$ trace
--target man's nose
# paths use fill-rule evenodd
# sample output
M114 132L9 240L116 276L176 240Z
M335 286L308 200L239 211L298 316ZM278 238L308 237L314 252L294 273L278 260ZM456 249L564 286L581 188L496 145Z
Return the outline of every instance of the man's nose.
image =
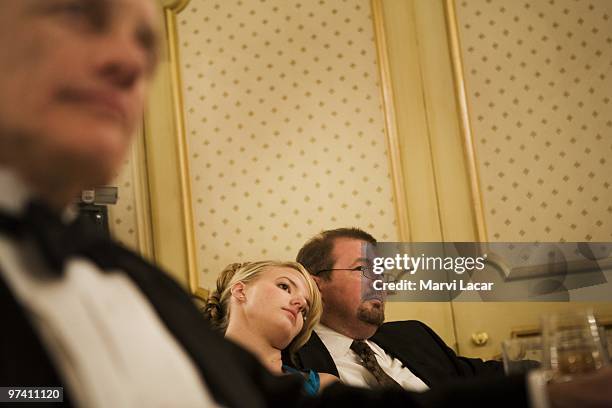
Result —
M114 32L110 33L102 40L100 45L97 50L98 54L96 55L99 73L106 80L116 87L123 89L130 89L142 78L146 70L147 58L147 54L139 45L135 36L131 33L117 30Z

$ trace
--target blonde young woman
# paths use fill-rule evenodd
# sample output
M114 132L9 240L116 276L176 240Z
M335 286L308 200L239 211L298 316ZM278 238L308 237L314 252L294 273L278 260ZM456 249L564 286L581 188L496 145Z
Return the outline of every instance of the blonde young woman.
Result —
M333 375L311 371L307 372L299 372L282 364L281 351L287 348L293 353L306 343L321 315L321 299L316 285L308 273L300 264L293 262L262 261L258 262L228 265L221 273L217 281L216 290L211 293L204 309L204 315L230 339L253 353L272 373L298 375L304 378L304 390L309 394L315 394L325 386L338 379Z

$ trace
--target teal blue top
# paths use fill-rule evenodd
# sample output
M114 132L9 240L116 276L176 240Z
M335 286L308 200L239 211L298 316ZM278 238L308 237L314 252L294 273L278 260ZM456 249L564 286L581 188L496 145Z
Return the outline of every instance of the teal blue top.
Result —
M312 370L306 371L301 371L287 365L282 365L282 369L284 373L295 375L299 375L304 381L303 385L304 387L304 391L307 395L311 395L313 396L317 394L320 388L320 378L318 372Z

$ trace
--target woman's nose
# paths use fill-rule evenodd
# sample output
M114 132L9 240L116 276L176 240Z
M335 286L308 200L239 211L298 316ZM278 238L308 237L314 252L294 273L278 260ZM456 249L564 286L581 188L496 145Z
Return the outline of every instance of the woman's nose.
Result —
M302 307L306 304L306 300L304 296L300 294L299 295L295 295L292 300L291 303L296 305L300 307Z

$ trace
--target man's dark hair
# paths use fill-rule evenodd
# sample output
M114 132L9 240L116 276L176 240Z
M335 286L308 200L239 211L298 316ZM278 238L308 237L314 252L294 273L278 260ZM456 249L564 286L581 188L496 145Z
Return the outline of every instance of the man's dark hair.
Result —
M335 240L339 238L346 238L360 240L376 245L376 239L368 233L358 228L341 228L324 231L315 236L306 243L299 251L296 260L304 266L308 272L314 275L320 276L325 279L330 279L331 271L327 270L332 268L335 262L332 254ZM320 273L317 272L324 271Z

